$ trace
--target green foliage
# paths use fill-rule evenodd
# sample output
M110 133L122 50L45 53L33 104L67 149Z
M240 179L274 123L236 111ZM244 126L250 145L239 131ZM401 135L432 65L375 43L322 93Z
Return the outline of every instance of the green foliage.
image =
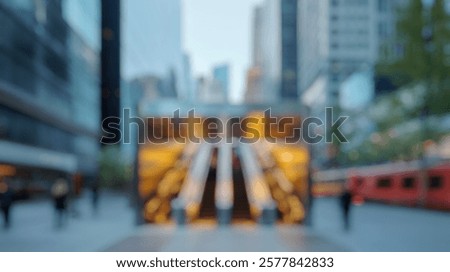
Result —
M399 20L398 22L397 29L398 37L404 49L404 56L396 63L394 63L394 69L398 69L404 73L410 78L414 80L420 80L426 77L428 73L427 66L426 42L423 38L423 31L426 24L424 16L424 8L421 0L411 0L408 6L403 10L398 11Z
M132 168L128 165L125 162L122 158L119 146L107 146L102 149L99 160L99 168L100 182L102 187L106 187L116 189L123 189L132 178Z
M420 103L424 98L425 95L422 86L417 86L399 90L396 92L380 97L374 101L370 110L371 114L371 118L375 123L379 131L385 131L414 118L419 115L422 110L422 103Z
M450 16L446 13L445 0L435 0L431 7L424 6L421 0L410 0L405 8L398 11L397 40L402 46L403 50L403 54L400 58L393 62L380 62L377 66L377 73L380 75L386 75L393 79L394 83L402 85L410 84L412 85L420 83L425 84L427 89L427 94L422 102L422 108L427 108L430 114L441 114L450 112L450 35Z
M444 0L435 0L435 3L431 10L431 18L435 35L433 37L433 45L431 59L431 74L432 94L429 101L430 107L433 113L440 114L450 112L450 88L449 86L450 82L449 78L450 72L450 17L446 10Z
M343 165L361 165L399 160L411 160L420 159L423 151L422 142L429 139L437 141L447 132L442 132L437 128L421 123L420 128L416 130L405 132L401 135L392 132L413 120L419 121L426 108L428 116L439 116L450 113L450 17L445 8L445 0L434 0L431 6L425 6L421 0L409 0L403 9L398 10L397 36L395 42L402 45L403 53L398 59L384 59L377 64L376 73L380 76L387 76L400 88L397 92L378 98L371 107L372 119L377 129L375 133L376 137L368 139L355 149L339 153L338 161Z
M439 126L440 122L444 120L445 116L429 116L425 119L413 118L420 110L420 104L415 101L422 99L424 95L424 91L422 86L416 86L413 88L406 88L390 94L377 98L371 106L365 112L367 118L371 120L376 130L363 142L355 146L340 153L338 159L339 164L343 166L356 165L363 165L401 160L417 160L421 158L423 150L422 143L427 140L438 142L450 132ZM353 138L358 139L359 130L354 130L352 134L347 135L351 143ZM355 113L360 115L365 113Z

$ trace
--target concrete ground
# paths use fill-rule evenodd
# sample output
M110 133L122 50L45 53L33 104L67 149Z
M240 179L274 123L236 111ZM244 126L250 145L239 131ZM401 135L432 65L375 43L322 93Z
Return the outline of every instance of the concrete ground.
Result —
M397 206L392 206L376 203L366 203L361 206L352 207L351 216L351 229L347 232L343 231L341 214L338 199L330 198L325 198L315 201L313 209L313 227L316 234L353 251L450 251L450 212L437 211Z
M94 215L90 200L88 194L74 202L70 213L67 219L65 226L60 229L55 228L53 204L50 200L37 200L16 203L12 208L12 218L11 227L7 229L0 228L0 251L97 251L106 248L115 242L132 234L136 229L134 222L134 218L127 198L122 195L107 193L103 193L100 197L100 201L98 209L98 213Z
M79 215L71 214L65 227L61 229L55 229L52 203L48 200L33 201L18 203L12 209L12 227L7 230L0 228L0 251L450 251L450 213L369 203L353 208L351 221L353 226L349 232L343 231L342 220L337 199L330 198L318 199L314 202L312 227L279 225L272 227L264 227L254 224L234 225L230 227L218 227L213 224L198 224L179 227L172 225L146 225L138 227L134 226L134 214L126 197L116 194L104 193L101 198L98 214L94 216L88 194L81 198L73 206Z

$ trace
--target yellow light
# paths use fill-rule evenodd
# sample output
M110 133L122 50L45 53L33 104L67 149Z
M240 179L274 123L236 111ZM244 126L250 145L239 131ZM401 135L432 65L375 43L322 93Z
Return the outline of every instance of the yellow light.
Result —
M284 162L290 162L292 161L294 157L292 153L288 152L283 152L281 155L281 160Z
M0 165L0 176L14 176L16 173L16 168L12 166L8 165Z

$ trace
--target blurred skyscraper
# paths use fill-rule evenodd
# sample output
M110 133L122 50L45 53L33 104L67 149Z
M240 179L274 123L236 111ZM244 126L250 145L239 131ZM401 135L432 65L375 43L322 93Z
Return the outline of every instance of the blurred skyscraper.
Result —
M300 89L304 103L312 107L323 106L333 106L337 103L341 83L352 74L361 70L365 71L375 66L379 59L388 60L395 59L399 52L395 39L396 23L396 9L403 4L405 0L379 0L375 1L361 0L335 0L325 1L299 0L299 57Z
M348 82L352 82L351 78L358 78L358 74L364 74L366 79L373 82L373 76L368 75L373 69L378 60L393 60L399 55L395 37L397 17L396 10L406 1L402 0L331 0L327 1L299 0L298 6L299 20L298 58L299 64L299 86L302 102L310 108L314 116L322 116L325 107L329 106L336 107L339 103L341 90L344 90L345 96L349 96ZM333 166L332 159L334 152L330 152L330 145L322 144L313 147L317 155L319 165ZM364 100L366 96L371 97L373 86L362 89L351 88L352 101Z
M15 185L47 187L57 177L78 173L88 179L96 176L99 141L100 108L99 71L100 37L100 1L89 0L69 1L49 0L7 1L1 0L0 5L0 110L0 164L11 165L13 170L8 173L10 179L19 181Z
M122 110L121 114L124 121L126 117L127 118L133 118L139 115L139 103L144 99L149 99L144 96L145 86L141 81L141 79L137 80L128 81L122 80L121 85L121 106ZM127 141L127 144L121 144L121 155L125 162L131 165L135 163L137 149L138 135L139 132L137 126L126 126L125 121L121 123L121 127L124 134L123 142ZM128 112L128 116L123 116L126 110Z
M215 80L218 85L220 90L225 98L226 102L228 100L229 94L229 76L230 78L229 71L229 67L226 63L221 65L215 66L213 69L213 76L214 82Z
M255 7L253 12L252 25L252 53L251 66L247 72L246 82L245 101L250 103L254 103L263 102L262 87L262 77L261 73L262 61L263 58L262 53L262 45L263 41L262 38L263 10L263 6L261 5Z
M186 53L184 53L183 58L183 75L184 77L183 82L185 82L186 86L185 85L186 91L186 96L188 101L191 102L195 101L196 96L195 91L195 86L192 73L191 61L190 56Z
M189 95L189 80L186 76L186 61L182 50L181 33L181 0L134 0L132 1L123 1L122 5L123 11L123 55L124 63L123 70L125 79L130 80L141 77L155 76L159 78L163 81L175 86L175 90L165 93L164 96L177 97L181 99L187 99Z
M298 91L297 42L297 30L298 26L297 21L297 0L266 0L262 5L255 8L253 20L253 62L247 76L247 90L246 99L250 102L271 102L283 100L296 100L299 94Z
M252 26L252 65L255 66L261 66L263 57L262 54L262 46L263 30L263 26L262 28L264 18L263 15L263 5L259 5L261 6L256 6L253 11Z
M116 124L111 117L120 118L121 114L121 80L122 76L121 71L121 12L121 0L101 0L101 11L102 44L101 55L101 88L102 94L101 98L102 114L102 130L107 131ZM112 137L105 137L101 144L116 144L121 141L121 136L117 133Z
M224 93L222 88L220 82L216 80L212 77L201 77L197 79L196 89L197 97L195 103L218 104L222 104L227 102L227 98Z
M262 92L262 83L261 68L258 66L252 66L247 70L246 84L245 101L248 103L252 103L265 102L263 101Z

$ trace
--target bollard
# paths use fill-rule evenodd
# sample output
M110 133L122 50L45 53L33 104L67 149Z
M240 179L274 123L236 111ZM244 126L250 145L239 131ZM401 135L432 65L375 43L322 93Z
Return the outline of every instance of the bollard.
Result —
M264 206L262 207L259 223L263 225L272 225L276 222L277 216L277 209L276 204L272 201L269 202L264 204Z
M232 208L230 207L228 208L217 208L217 218L218 224L222 226L231 224L232 214Z
M186 213L185 206L181 200L182 199L177 198L173 200L172 200L171 204L172 212L172 216L177 225L181 226L186 224Z

